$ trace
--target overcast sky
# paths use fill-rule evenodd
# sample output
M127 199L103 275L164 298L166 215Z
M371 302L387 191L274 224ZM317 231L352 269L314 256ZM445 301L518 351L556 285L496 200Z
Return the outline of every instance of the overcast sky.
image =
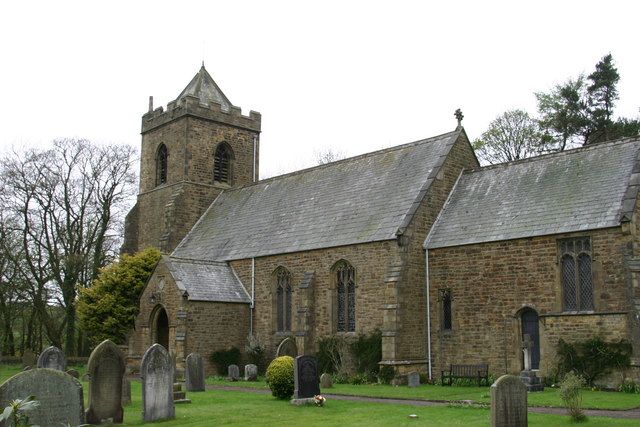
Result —
M534 91L546 91L555 84L582 73L589 74L600 58L611 51L621 76L616 115L638 118L640 105L640 57L638 45L640 2L636 1L422 1L219 1L102 1L3 1L0 10L0 146L43 145L58 137L82 137L97 141L139 145L141 116L147 109L149 94L154 96L156 108L176 98L200 67L202 61L228 98L246 114L251 110L262 112L261 177L272 175L312 165L315 152L329 148L353 155L448 132L455 128L454 110L460 106L465 114L464 125L471 139L478 137L492 119L507 109L520 108L536 113Z

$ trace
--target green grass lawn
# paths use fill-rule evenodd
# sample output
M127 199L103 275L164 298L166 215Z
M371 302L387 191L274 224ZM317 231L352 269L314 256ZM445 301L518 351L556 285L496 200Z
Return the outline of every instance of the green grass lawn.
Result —
M153 424L171 426L251 425L269 426L296 425L315 426L392 426L415 425L446 426L487 426L490 421L490 410L486 408L466 407L459 405L420 407L408 404L390 404L344 401L329 398L325 407L306 406L298 407L274 398L269 394L260 394L236 390L229 391L212 390L200 393L190 392L187 397L192 400L191 404L176 405L176 419ZM406 387L396 387L377 385L360 386L350 385L337 385L326 394L356 394L377 397L442 400L471 400L488 403L488 388L460 387L422 386L416 389ZM617 401L634 402L629 407L638 405L638 395L626 395L622 393L585 392L585 403L591 401L606 402L605 407L621 407L625 405ZM125 425L144 425L141 413L141 383L132 381L132 404L125 407ZM567 416L536 414L529 413L529 426L551 426L574 425ZM627 426L638 425L638 420L622 420L591 416L583 426ZM264 381L254 382L230 382L212 378L206 382L213 384L267 389ZM560 402L555 389L534 395L537 402ZM0 365L0 383L21 370L18 366ZM85 399L88 397L88 385L85 381ZM410 419L409 414L416 414L418 419ZM84 367L72 367L83 373Z
M412 405L368 403L333 400L329 399L324 407L306 406L300 407L294 406L285 401L278 400L269 395L238 391L213 391L187 394L193 403L180 405L176 405L176 420L156 423L163 426L257 425L262 426L302 425L307 426L403 426L409 425L450 426L486 426L490 424L490 409L440 406L434 407L417 407ZM141 418L141 396L139 383L134 383L132 387L133 403L125 408L125 425L143 425ZM552 426L574 425L567 416L529 414L529 426ZM638 424L638 420L619 420L607 418L591 417L582 426L630 426ZM410 414L418 414L418 419L409 419Z
M456 386L424 385L414 388L403 386L379 385L360 385L334 384L333 388L322 391L328 394L353 395L372 397L381 397L407 399L445 401L470 401L490 404L490 387ZM640 407L640 395L616 392L585 390L583 392L583 405L585 409L608 409L619 410ZM529 393L528 398L528 406L564 407L557 388L546 388L544 392ZM264 381L252 382L232 382L210 376L207 380L209 384L268 389Z

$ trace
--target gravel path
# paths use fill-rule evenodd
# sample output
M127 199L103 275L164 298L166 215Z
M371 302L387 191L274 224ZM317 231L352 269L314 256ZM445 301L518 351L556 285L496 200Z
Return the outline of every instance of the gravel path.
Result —
M446 405L452 402L447 401L425 400L398 399L392 398L378 398L348 395L340 395L324 393L324 396L330 399L337 400L391 404L402 404L416 406L431 406ZM640 419L640 408L636 408L629 410L594 410L592 409L584 410L585 415L589 416L628 419ZM236 391L251 392L261 394L270 394L269 390L251 388L245 387L207 385L207 390L215 390ZM566 408L538 407L529 407L527 411L535 413L562 415L567 415ZM470 403L468 402L456 402L459 403Z

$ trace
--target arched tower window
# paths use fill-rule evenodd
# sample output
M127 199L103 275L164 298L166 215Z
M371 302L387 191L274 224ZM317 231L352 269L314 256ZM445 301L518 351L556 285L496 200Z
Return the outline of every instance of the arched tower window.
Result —
M156 161L156 185L163 184L167 182L167 160L168 154L166 146L162 143L157 150Z
M580 237L582 238L570 239L560 241L560 260L563 295L563 309L566 311L585 311L594 310L593 291L591 245L589 237Z
M340 261L335 268L336 275L337 301L337 332L355 332L355 268L345 261Z
M282 267L279 267L276 272L276 278L277 282L276 287L277 332L290 332L291 330L292 295L291 278L289 271Z
M228 145L224 143L218 145L215 152L214 161L214 167L213 178L215 182L221 182L229 184L231 183L231 161L233 157L232 151Z

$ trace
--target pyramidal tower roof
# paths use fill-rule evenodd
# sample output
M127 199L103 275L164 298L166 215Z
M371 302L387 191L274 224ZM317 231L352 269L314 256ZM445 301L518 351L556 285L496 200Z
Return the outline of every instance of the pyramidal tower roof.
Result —
M203 63L202 67L176 99L176 102L189 95L198 97L201 103L207 104L207 105L213 102L220 104L223 110L229 110L232 104L212 78L205 68Z

